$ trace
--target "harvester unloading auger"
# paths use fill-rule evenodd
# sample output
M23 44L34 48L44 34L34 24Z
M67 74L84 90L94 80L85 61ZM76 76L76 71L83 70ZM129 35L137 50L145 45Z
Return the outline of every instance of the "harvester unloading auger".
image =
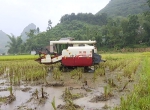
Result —
M84 67L85 71L90 71L92 70L88 68L95 65L96 65L105 60L102 60L100 55L98 54L97 53L97 48L95 47L96 41L90 41L92 40L86 41L75 41L69 38L64 38L66 39L61 39L58 41L50 41L50 51L46 50L48 51L47 54L38 52L40 56L40 54L44 54L44 55L34 61L38 61L40 64L44 64L48 65L53 64L59 62L61 62L61 69L63 70L74 69L78 67Z

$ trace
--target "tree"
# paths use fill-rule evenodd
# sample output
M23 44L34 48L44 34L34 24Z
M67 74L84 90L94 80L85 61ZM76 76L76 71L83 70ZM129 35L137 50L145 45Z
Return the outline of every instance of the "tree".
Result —
M122 20L121 25L123 33L123 36L124 46L134 47L132 46L135 45L137 39L136 39L138 32L139 31L137 31L140 25L139 26L138 16L136 15L131 15L128 17L128 21L127 19Z
M48 20L48 25L47 30L53 29L52 28L52 21L50 20Z
M36 40L35 42L36 38L36 30L30 30L30 32L25 34L29 37L24 44L25 50L25 52L29 53L29 52L35 48Z
M145 13L144 14L144 20L143 27L145 31L145 36L143 40L149 47L150 45L150 11L149 11ZM150 8L150 0L147 0L147 3Z
M144 16L144 20L143 27L145 31L145 35L143 40L149 47L150 45L150 14L147 14Z
M40 30L38 26L36 32L37 30L37 34L41 33L40 32Z
M16 37L12 34L13 35L6 35L9 37L10 41L9 43L8 41L8 45L5 46L9 48L8 50L8 53L12 54L16 54L20 52L21 48L22 42L21 36Z
M147 3L150 8L150 0L147 0Z

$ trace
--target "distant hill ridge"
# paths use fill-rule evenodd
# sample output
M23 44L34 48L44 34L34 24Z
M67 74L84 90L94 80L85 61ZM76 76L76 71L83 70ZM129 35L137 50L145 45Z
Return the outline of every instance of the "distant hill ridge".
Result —
M24 28L22 33L21 34L23 42L24 40L25 42L28 38L29 37L25 34L28 32L30 32L30 30L36 30L36 25L32 23L30 24Z
M4 46L6 46L8 41L9 41L9 39L6 33L1 30L0 31L0 40L1 38L0 43L0 53L4 53L7 52L7 48Z
M1 30L0 31L0 40L1 38L0 43L0 54L5 53L8 51L8 48L6 48L7 42L11 41L10 40L6 33ZM23 30L21 34L22 36L23 41L25 41L28 37L26 34L26 32L30 32L31 29L36 29L36 25L32 23L28 25L23 29ZM16 35L16 37L17 37L17 36Z
M96 14L107 13L108 16L127 16L131 14L137 14L145 12L143 11L149 10L149 8L147 4L146 5L147 0L110 0L110 2L105 6L107 7L105 7Z

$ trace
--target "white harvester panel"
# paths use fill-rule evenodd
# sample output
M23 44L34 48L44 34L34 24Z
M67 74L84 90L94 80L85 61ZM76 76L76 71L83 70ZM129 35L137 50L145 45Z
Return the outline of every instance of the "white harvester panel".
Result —
M94 48L92 47L68 47L68 49L63 50L62 53L62 57L92 57L92 50L94 50Z
M65 66L91 66L93 63L93 53L94 47L90 46L91 47L68 47L68 49L63 50L62 53L62 64Z
M41 59L41 63L50 63L51 61L51 56L49 55L45 55L45 58L43 59Z

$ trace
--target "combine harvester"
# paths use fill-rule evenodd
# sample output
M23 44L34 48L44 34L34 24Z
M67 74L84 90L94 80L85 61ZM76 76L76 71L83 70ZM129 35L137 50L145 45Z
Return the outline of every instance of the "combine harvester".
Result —
M43 52L41 51L39 52L40 58L39 58L34 61L38 61L40 64L44 64L48 65L56 63L61 62L61 70L68 71L66 70L74 69L78 67L84 67L85 72L94 72L95 68L93 69L90 68L93 67L98 64L102 61L102 62L105 60L102 60L100 55L98 54L97 53L97 48L95 47L96 41L90 41L92 40L86 41L74 41L73 39L69 38L63 38L58 41L50 41L50 52L47 48L47 52ZM41 56L41 54L44 54L44 56Z

